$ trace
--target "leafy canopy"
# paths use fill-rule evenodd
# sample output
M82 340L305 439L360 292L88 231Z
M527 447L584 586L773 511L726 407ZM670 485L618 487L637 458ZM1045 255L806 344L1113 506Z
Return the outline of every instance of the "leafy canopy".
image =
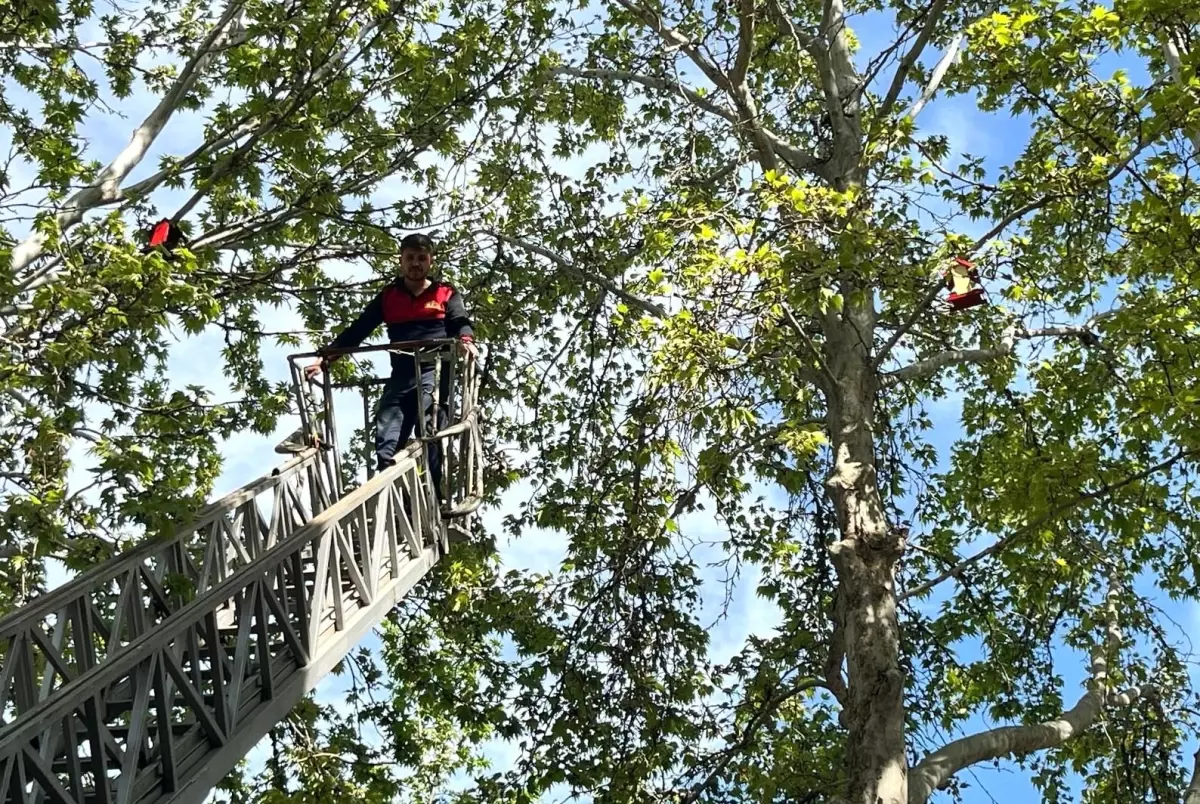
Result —
M1191 475L1197 448L1194 129L1197 103L1190 9L1166 2L1076 3L611 3L573 9L527 4L241 4L227 26L229 40L177 102L203 119L203 142L162 157L157 170L67 229L44 213L45 257L3 273L7 354L0 391L17 401L1 434L12 487L6 508L7 605L16 605L42 581L40 559L53 551L82 568L119 540L166 528L205 496L219 468L218 437L250 427L269 432L288 403L261 366L263 305L291 304L321 337L353 315L365 294L335 282L332 260L357 260L382 275L399 232L437 224L489 352L487 396L494 448L491 477L509 535L562 539L565 559L546 573L502 569L476 549L463 549L381 626L382 652L353 657L348 710L305 704L279 727L269 775L234 774L223 795L244 802L272 786L293 791L287 800L430 800L457 768L474 780L455 800L520 802L563 787L601 801L826 801L851 777L843 631L829 546L844 536L844 495L825 481L838 472L846 398L829 379L869 364L861 395L883 517L910 530L897 566L905 753L911 766L984 718L1019 726L1058 718L1072 708L1081 674L1113 693L1078 732L1048 741L1021 729L948 751L953 770L1014 753L1045 801L1074 800L1070 773L1081 774L1088 801L1129 802L1182 795L1190 770L1182 755L1194 703L1185 647L1160 605L1196 599L1198 558ZM4 121L49 206L102 173L81 133L106 92L125 99L136 82L165 98L212 29L198 6L150 3L143 18L41 1L6 28ZM164 371L170 326L228 332L223 359L242 401L215 405L202 388L174 389ZM758 578L756 593L778 609L779 625L718 658L708 612L723 572ZM1027 126L1010 155L953 155L947 137L923 131L929 105L960 96L985 124ZM953 315L935 301L942 268L953 254L971 254L981 266L992 304ZM194 245L176 261L139 255L133 232L158 217L172 190ZM79 497L64 482L68 445L78 437L94 441L97 488ZM486 769L480 747L495 736L513 740L519 755L509 768ZM76 31L102 27L105 75L78 65L90 49ZM387 176L406 180L411 197L378 203ZM901 35L879 49L861 47L888 19ZM12 211L3 267L25 237ZM1133 706L1114 695L1129 686L1140 690ZM842 339L849 321L867 338Z

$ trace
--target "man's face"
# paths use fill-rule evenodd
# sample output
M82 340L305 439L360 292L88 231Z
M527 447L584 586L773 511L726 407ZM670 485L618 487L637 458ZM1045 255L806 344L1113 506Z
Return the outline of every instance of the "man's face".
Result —
M420 281L427 277L432 265L432 255L424 250L406 248L401 251L401 266L404 277L409 280Z

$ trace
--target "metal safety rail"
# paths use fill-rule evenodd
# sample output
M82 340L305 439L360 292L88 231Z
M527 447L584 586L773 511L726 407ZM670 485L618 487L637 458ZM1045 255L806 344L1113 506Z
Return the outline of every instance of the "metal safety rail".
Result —
M452 426L408 446L394 465L343 496L337 493L336 450L309 447L277 470L201 510L194 523L167 540L146 544L91 570L0 621L0 801L63 804L198 804L255 744L414 586L449 548L451 520L465 533L482 493L475 363L467 361L455 383L460 391ZM426 444L440 440L445 456L446 503L439 507L426 465ZM411 347L420 359L433 353L454 364L457 359L443 342Z

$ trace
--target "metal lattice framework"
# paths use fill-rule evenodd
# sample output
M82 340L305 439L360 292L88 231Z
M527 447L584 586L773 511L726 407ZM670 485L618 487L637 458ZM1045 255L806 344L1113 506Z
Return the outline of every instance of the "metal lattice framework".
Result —
M0 787L5 801L64 804L197 803L428 571L449 548L451 520L461 539L483 493L475 364L468 361L455 384L461 391L452 426L409 446L394 465L344 496L339 496L336 451L309 447L275 471L203 509L192 524L169 540L145 545L96 568L0 621ZM446 503L439 507L426 466L425 441L443 443ZM454 353L439 342L417 352L455 362Z

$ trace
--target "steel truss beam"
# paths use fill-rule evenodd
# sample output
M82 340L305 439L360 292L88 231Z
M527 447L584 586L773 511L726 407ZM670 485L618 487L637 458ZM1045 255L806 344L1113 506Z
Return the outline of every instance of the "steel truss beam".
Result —
M473 361L461 373L461 404L452 427L412 444L394 465L340 499L332 451L308 448L277 470L201 510L194 523L166 541L147 544L93 569L0 621L0 797L15 804L197 804L431 568L448 549L448 523L454 521L460 539L482 496L482 460ZM426 466L425 441L443 441L446 508L439 508Z

